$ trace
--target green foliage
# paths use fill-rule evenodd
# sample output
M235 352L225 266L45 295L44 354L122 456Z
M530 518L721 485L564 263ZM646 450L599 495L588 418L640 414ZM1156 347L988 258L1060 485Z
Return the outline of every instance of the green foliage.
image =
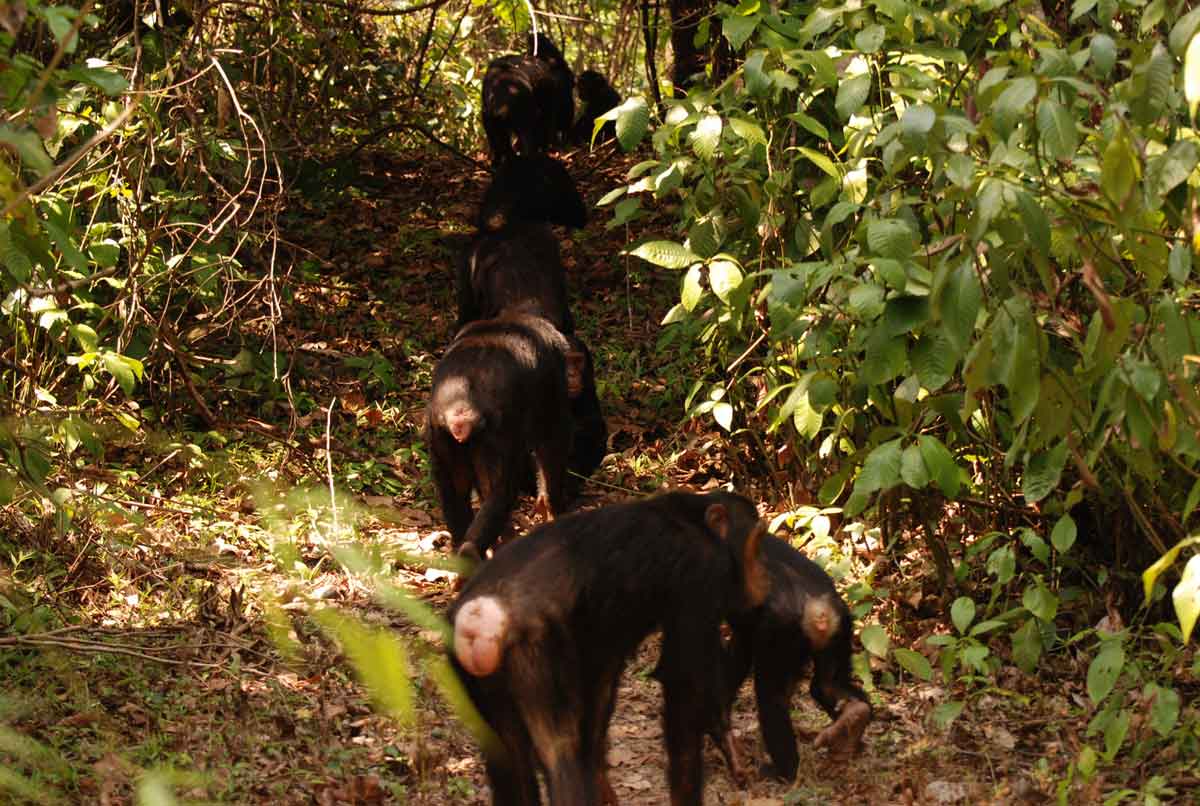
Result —
M942 497L1034 503L1056 523L1049 544L1061 555L1083 535L1068 512L1086 498L1094 512L1129 511L1146 541L1139 557L1180 537L1200 498L1200 366L1195 361L1200 329L1192 264L1197 242L1191 213L1200 183L1200 158L1188 106L1200 93L1190 81L1198 17L1158 3L1076 3L1071 21L1047 20L1017 4L872 2L859 6L746 6L726 10L724 33L745 59L729 79L671 102L651 138L655 156L631 169L628 186L604 201L637 195L678 199L680 242L640 244L631 252L661 266L684 270L680 303L666 321L705 323L693 331L712 357L721 406L693 402L692 414L712 414L721 426L762 426L819 458L828 475L820 500L855 515L894 489L913 500ZM1058 617L1054 583L1038 581L1025 592L1024 607L1034 619L1014 624L1014 653L1029 668L1043 651L1041 628ZM1024 558L1003 546L989 561L1015 568ZM737 267L736 276L713 270L717 264Z

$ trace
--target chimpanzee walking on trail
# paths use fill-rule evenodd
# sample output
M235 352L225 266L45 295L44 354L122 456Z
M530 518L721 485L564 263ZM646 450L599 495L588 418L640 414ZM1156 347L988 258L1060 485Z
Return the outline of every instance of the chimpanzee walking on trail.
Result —
M703 799L702 739L707 728L724 722L725 677L720 632L721 623L762 603L768 591L758 549L766 530L751 502L736 494L671 492L643 500L567 515L506 546L470 580L448 614L455 630L451 658L478 710L498 737L501 746L484 750L494 804L539 804L536 770L544 770L552 806L594 806L612 795L605 772L606 733L615 703L618 680L630 655L647 635L661 627L662 649L657 675L663 686L665 732L672 804L699 806Z
M534 38L529 36L529 51L523 55L509 55L497 58L490 63L484 75L482 93L482 118L493 162L500 163L518 154L529 156L566 143L574 121L573 75L561 53L548 37L540 33L537 37L537 54L534 55Z
M540 316L511 311L464 327L434 369L432 391L427 410L426 431L435 483L454 546L461 554L480 559L506 526L528 466L528 456L532 451L537 484L537 507L545 516L562 512L565 503L564 484L569 451L571 423L567 397L565 357L571 346L553 324ZM471 510L471 491L478 491L481 503L478 513Z
M833 756L844 759L856 754L873 712L866 694L851 681L851 643L854 620L825 571L784 540L768 537L762 541L762 557L771 588L762 609L730 620L732 629L729 706L753 664L756 700L760 727L776 775L791 781L796 776L799 760L790 714L792 694L810 659L814 665L810 694L834 721L817 736L814 745L828 747Z

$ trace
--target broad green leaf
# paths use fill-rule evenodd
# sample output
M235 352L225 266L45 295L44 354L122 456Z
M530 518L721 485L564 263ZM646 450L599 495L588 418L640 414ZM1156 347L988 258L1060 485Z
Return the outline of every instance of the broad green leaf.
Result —
M1148 168L1148 175L1153 178L1152 190L1160 196L1164 196L1180 184L1186 181L1200 161L1200 152L1195 143L1189 140L1178 140L1166 152L1155 159Z
M692 147L698 156L705 160L712 160L719 142L723 128L723 121L719 115L706 115L698 123L691 136Z
M602 116L606 120L615 119L616 132L618 142L623 151L628 152L633 151L649 129L649 110L644 98L638 96L627 99L619 106Z
M1174 590L1172 596L1176 614L1179 620L1184 642L1190 641L1190 636L1200 612L1200 554L1191 557L1186 565L1181 579Z
M1031 618L1026 621L1012 636L1012 652L1013 660L1022 671L1031 674L1036 669L1037 663L1043 650L1041 635L1036 620Z
M734 14L724 17L722 25L722 31L734 51L740 50L754 31L760 20L760 15L743 16Z
M965 703L961 701L948 701L942 703L935 707L931 713L931 717L935 725L942 730L946 730L961 713L964 707Z
M135 388L134 371L120 354L105 352L103 356L103 362L106 369L116 378L126 395L132 394Z
M824 172L831 177L840 181L842 178L842 173L829 157L816 150L805 147L799 147L797 150Z
M974 181L975 167L975 161L969 154L957 153L950 156L945 169L947 178L961 189L969 189Z
M932 675L932 668L926 658L918 652L903 648L897 648L892 651L896 661L906 670L921 680L928 681Z
M666 268L677 269L686 268L696 263L700 262L700 258L682 245L669 241L651 241L642 244L631 250L626 249L624 253L640 258L654 265Z
M1148 683L1143 689L1143 700L1151 702L1149 722L1154 731L1164 738L1168 737L1178 721L1181 709L1181 697L1174 689L1158 685L1154 683Z
M1176 244L1171 250L1169 257L1168 272L1171 277L1177 284L1181 285L1185 283L1192 270L1192 250L1183 244Z
M743 280L743 275L738 265L730 260L714 260L708 266L709 282L714 293L724 302L728 304L730 294L740 286Z
M1117 52L1116 45L1113 39L1106 34L1098 33L1092 37L1089 48L1091 61L1098 75L1104 77L1108 76L1116 62Z
M712 411L714 418L717 422L725 431L732 431L733 407L728 402L720 401L714 405Z
M995 577L997 582L1001 585L1005 585L1012 580L1015 575L1016 563L1015 554L1011 546L1003 546L990 553L987 563L987 572Z
M982 289L971 258L966 258L949 272L937 305L937 310L945 324L945 335L953 345L957 355L964 355L971 343L982 299Z
M890 644L890 640L884 629L878 624L871 624L864 627L860 633L860 639L865 649L873 655L880 658L886 657Z
M936 111L926 104L917 104L906 108L900 120L901 130L904 135L919 142L924 142L925 137L932 129L937 119Z
M955 499L960 489L960 476L958 467L954 459L953 455L937 437L922 434L918 436L918 444L929 474L944 496L949 499Z
M1047 544L1038 533L1029 528L1022 528L1020 532L1022 544L1026 546L1036 559L1044 565L1048 565L1050 558L1050 550Z
M1040 579L1030 584L1025 591L1022 598L1022 604L1032 613L1040 619L1047 622L1052 622L1056 616L1058 605L1058 598L1044 586Z
M1187 46L1200 26L1200 8L1195 8L1179 18L1172 28L1169 35L1169 46L1171 51L1176 57L1181 58L1185 56Z
M94 66L81 66L77 65L66 71L66 75L70 78L95 87L110 96L118 96L128 88L128 83L125 77L111 69Z
M976 612L976 606L973 600L967 597L958 597L951 606L951 615L952 621L957 631L961 634L965 634L968 628L974 620Z
M382 710L406 724L411 722L413 711L413 694L409 676L407 654L396 633L388 629L373 629L364 626L352 618L344 616L331 609L324 609L312 614L325 630L338 639L367 690Z
M1089 666L1087 677L1087 689L1089 696L1094 704L1098 705L1109 695L1116 683L1124 666L1125 654L1120 640L1111 640L1105 642L1098 653Z
M914 248L914 240L913 233L906 221L895 219L872 220L868 226L868 244L873 254L902 261L912 256Z
M878 445L867 457L856 480L855 487L856 492L870 493L879 490L887 490L900 483L902 448L900 438Z
M931 392L937 391L951 379L958 359L956 352L940 329L931 331L927 329L912 348L909 355L910 361L919 378L922 387Z
M854 46L861 52L865 54L873 53L879 50L886 38L886 30L883 25L873 24L864 28L855 35L854 42Z
M1063 440L1049 450L1036 454L1026 464L1022 482L1023 495L1028 504L1036 503L1044 498L1057 487L1067 458L1067 442Z
M1074 118L1064 106L1051 98L1045 98L1037 106L1037 122L1043 146L1050 157L1057 160L1069 160L1073 158L1078 148L1078 135Z
M1110 140L1104 151L1101 175L1101 185L1109 199L1119 208L1123 208L1129 200L1141 173L1140 162L1125 133L1121 131L1118 135Z
M53 168L53 164L45 149L42 139L34 132L25 128L18 129L9 124L0 124L0 143L7 144L15 150L23 165L37 174L46 174Z
M728 122L730 128L737 136L746 141L751 143L763 145L767 145L767 140L763 130L758 124L748 119L737 117L731 117Z
M1028 107L1037 94L1037 80L1030 76L1023 76L1012 80L992 105L993 122L1002 134L1007 135L1018 122L1028 114Z
M871 78L870 73L863 73L841 81L838 86L835 103L835 109L841 120L846 121L864 105L870 92Z
M1021 221L1024 226L1025 233L1033 247L1044 257L1050 257L1051 237L1050 222L1042 208L1031 194L1023 191L1017 194L1018 207Z
M703 297L704 293L701 268L698 264L690 268L685 274L681 291L681 303L688 312L693 311Z
M1069 514L1064 514L1058 520L1053 528L1051 535L1051 543L1060 554L1068 552L1075 542L1077 533L1077 526Z
M914 443L903 450L901 468L901 476L904 483L914 489L922 489L929 483L930 477L918 447Z
M1130 715L1128 710L1122 709L1115 714L1106 727L1105 732L1105 747L1104 758L1110 762L1115 756L1124 742L1130 725Z

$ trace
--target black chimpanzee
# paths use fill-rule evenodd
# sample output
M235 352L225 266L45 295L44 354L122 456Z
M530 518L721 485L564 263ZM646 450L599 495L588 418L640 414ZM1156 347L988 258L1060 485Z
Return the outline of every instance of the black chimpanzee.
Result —
M477 217L477 226L480 232L497 232L514 222L542 222L576 228L583 228L587 221L587 209L574 181L562 162L543 153L529 156L518 156L497 165L484 195Z
M502 533L516 500L532 451L537 480L537 508L543 515L561 513L565 503L564 486L571 428L566 385L565 357L570 345L552 324L542 317L510 311L492 319L475 322L462 329L434 370L432 391L426 418L426 434L436 486L454 546L462 555L479 559ZM478 491L481 501L479 512L472 514L471 491Z
M607 450L607 430L596 392L592 354L586 345L574 335L568 335L569 350L566 355L567 388L571 414L572 433L569 469L580 476L587 477L598 468ZM573 478L568 485L574 489L578 486Z
M762 540L762 558L770 580L770 591L761 610L730 620L733 636L729 649L730 705L753 663L755 691L760 726L776 775L788 780L794 779L798 768L797 739L790 720L790 703L796 684L811 657L813 663L812 696L834 721L815 738L816 747L828 747L835 757L848 758L860 749L862 735L873 713L867 695L851 680L851 643L853 624L850 611L823 570L783 539L769 538Z
M661 627L662 651L658 674L664 689L664 723L672 804L702 804L703 795L702 739L707 726L723 720L724 686L720 623L761 603L768 592L758 550L766 530L751 501L731 493L668 492L643 500L567 515L506 546L470 580L448 614L455 630L451 658L471 697L502 745L484 751L494 804L540 804L536 769L544 770L551 805L594 806L610 795L604 760L607 728L614 708L618 681L628 658L647 635Z
M580 74L576 83L576 91L582 104L580 116L573 129L573 139L575 143L584 144L591 143L595 119L621 104L620 96L601 73L588 69ZM616 136L616 129L614 121L606 121L597 137L597 142L603 142Z
M563 333L574 333L574 322L568 307L565 272L560 256L557 238L549 226L541 223L515 222L496 233L481 232L459 258L456 283L459 313L456 329L476 320L490 318L507 309L520 309L546 317Z
M517 153L528 156L565 142L574 120L573 75L557 47L542 33L537 36L537 55L533 53L534 38L529 36L529 51L524 55L510 55L497 58L490 63L484 76L482 94L483 124L494 162L502 162Z

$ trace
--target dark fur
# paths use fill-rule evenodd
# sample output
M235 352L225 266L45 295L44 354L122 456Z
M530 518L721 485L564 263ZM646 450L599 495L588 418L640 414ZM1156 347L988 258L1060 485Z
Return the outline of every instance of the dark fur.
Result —
M497 165L484 195L477 218L477 226L480 232L498 232L515 222L542 222L576 228L585 227L587 220L587 209L574 181L563 163L546 154L514 157Z
M499 163L517 154L529 156L565 143L574 120L573 75L561 53L544 34L538 34L538 54L533 56L532 37L526 55L509 55L492 60L484 75L482 96L483 122L493 161Z
M544 769L551 804L594 806L608 789L604 761L607 728L614 708L618 681L628 658L646 636L660 627L663 635L659 674L665 697L664 717L672 804L702 804L703 795L702 737L706 726L723 717L720 630L722 621L762 601L765 583L757 548L764 530L752 502L734 494L671 492L640 501L567 515L502 548L467 584L448 616L455 625L455 647L450 656L476 706L498 737L500 746L487 753L486 762L495 804L539 804L536 768ZM485 597L499 604L508 619L494 641L500 656L494 671L475 678L459 663L460 610Z
M837 725L849 702L866 703L868 721L870 704L866 694L851 681L852 616L825 571L785 541L767 537L762 544L763 561L770 578L770 591L763 607L749 617L732 621L734 638L730 646L730 704L753 664L756 699L760 728L776 774L788 780L794 779L798 768L796 737L790 718L791 700L797 683L811 659L814 667L810 693ZM817 629L818 623L828 626L824 631Z
M603 75L595 71L587 70L580 74L576 83L576 91L581 102L581 112L573 132L573 140L578 144L587 144L591 142L595 119L621 104L620 96ZM606 121L597 136L596 143L602 143L616 136L615 121Z
M465 553L483 555L504 530L514 506L531 451L538 476L538 498L553 514L562 511L565 502L564 485L570 430L564 359L568 344L550 322L540 317L508 312L502 316L470 324L460 332L434 370L432 392L427 411L426 430L435 483L454 546ZM447 427L446 414L458 405L468 406L479 418L466 442L458 442ZM480 512L472 514L470 498L473 489L480 493Z

